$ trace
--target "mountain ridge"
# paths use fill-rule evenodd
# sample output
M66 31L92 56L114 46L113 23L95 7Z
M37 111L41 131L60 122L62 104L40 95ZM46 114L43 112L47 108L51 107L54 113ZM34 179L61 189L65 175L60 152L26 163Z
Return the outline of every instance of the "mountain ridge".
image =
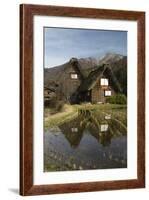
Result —
M111 53L110 52L106 53L104 56L98 57L93 57L89 56L91 57L86 57L76 58L79 62L94 63L92 64L97 65L101 63L105 60L110 61L111 59L118 60L122 59L124 57L128 57L126 56L121 54ZM62 65L64 65L68 63L70 61L68 61L62 64L50 67L45 67L45 69L48 69L60 67ZM71 58L70 59L71 61Z

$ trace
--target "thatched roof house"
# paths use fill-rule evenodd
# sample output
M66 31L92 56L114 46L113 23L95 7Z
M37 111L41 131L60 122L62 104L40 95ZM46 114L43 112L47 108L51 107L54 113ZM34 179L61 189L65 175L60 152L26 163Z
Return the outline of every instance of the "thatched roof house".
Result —
M116 92L123 92L123 89L119 83L118 79L117 78L113 72L113 68L114 67L109 64L103 64L90 68L83 69L79 62L77 58L72 58L69 62L59 67L56 67L49 70L45 75L46 82L45 85L46 90L55 90L55 94L59 95L59 98L71 103L91 102L92 103L104 103L106 100L106 96L110 96L114 94Z
M114 94L114 90L110 84L110 79L112 79L111 77L107 75L107 72L109 68L106 64L103 64L96 69L90 72L87 77L84 77L80 70L78 70L76 71L77 75L79 72L81 79L81 80L80 84L74 93L72 94L70 99L72 103L89 102L96 103L101 102L99 103L104 103L106 98L106 96L110 96ZM72 66L76 65L74 66L77 68L79 68L79 63L78 65L77 60L73 59L73 61L71 61Z

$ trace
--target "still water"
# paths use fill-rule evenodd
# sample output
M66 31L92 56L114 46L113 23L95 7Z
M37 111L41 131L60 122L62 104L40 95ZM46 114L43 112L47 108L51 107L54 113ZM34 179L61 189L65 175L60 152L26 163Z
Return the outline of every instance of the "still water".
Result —
M50 128L46 131L44 135L44 171L56 171L75 170L98 169L127 168L127 120L126 109L115 109L110 111L102 111L97 113L93 111L85 111L78 113L78 117L72 120L66 122L57 127Z

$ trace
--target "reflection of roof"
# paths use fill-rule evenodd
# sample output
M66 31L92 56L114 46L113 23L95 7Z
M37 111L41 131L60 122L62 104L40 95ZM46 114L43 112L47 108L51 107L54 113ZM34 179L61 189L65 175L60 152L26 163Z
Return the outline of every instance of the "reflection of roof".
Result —
M108 124L101 124L100 127L101 132L106 132L108 129Z
M124 127L121 127L119 123L117 121L109 119L105 123L105 116L103 115L100 117L95 119L99 120L99 127L95 122L95 120L91 120L91 116L86 117L88 116L83 115L81 118L81 116L74 119L68 122L66 122L60 125L59 127L61 131L64 135L67 140L71 146L71 147L75 148L78 147L84 134L85 134L85 130L88 130L89 134L93 136L102 146L106 146L110 145L112 137L118 137L122 136L125 130L124 129L123 131Z
M71 146L75 148L76 147L79 145L83 134L83 129L84 128L80 127L80 121L77 117L77 119L74 120L74 119L70 121L59 126L60 129L65 136L65 137Z

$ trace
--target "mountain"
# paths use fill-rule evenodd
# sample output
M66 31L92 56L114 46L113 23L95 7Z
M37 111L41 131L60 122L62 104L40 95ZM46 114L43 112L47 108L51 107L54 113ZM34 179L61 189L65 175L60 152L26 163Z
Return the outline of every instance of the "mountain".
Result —
M104 57L100 58L99 59L98 64L106 63L111 64L109 63L117 62L123 59L125 57L123 55L111 53L107 53Z
M118 54L108 53L103 57L99 59L96 59L91 57L87 58L83 58L77 59L78 63L79 69L85 78L87 78L91 72L95 71L95 70L101 66L101 65L106 64L107 66L110 70L114 78L116 80L111 83L114 85L112 85L116 92L125 94L126 96L127 94L127 56L120 55ZM48 87L49 86L50 86L52 82L63 84L63 81L67 81L63 79L64 74L70 69L71 65L70 61L68 61L68 62L58 66L51 68L45 68L44 71L44 85Z

